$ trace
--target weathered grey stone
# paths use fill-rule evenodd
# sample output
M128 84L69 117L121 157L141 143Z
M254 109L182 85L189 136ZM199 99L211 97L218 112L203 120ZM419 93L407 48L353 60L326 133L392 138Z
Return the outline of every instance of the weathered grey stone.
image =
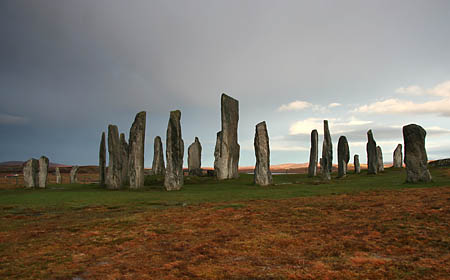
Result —
M377 149L376 141L374 139L373 134L371 130L370 129L367 133L368 141L366 146L367 156L368 165L368 169L367 173L370 174L377 174L378 170L378 166Z
M33 158L28 160L25 164L23 168L24 179L25 187L28 188L32 188L37 187L39 183L38 180L38 175L39 161Z
M79 167L80 166L74 165L76 166L72 166L70 173L70 182L71 184L75 184L78 183L78 178L77 178Z
M313 129L311 133L311 140L310 157L308 169L308 175L309 177L313 177L317 175L318 152L318 133L316 129Z
M266 123L265 121L261 122L256 125L254 141L254 147L255 151L256 161L254 172L254 183L258 185L265 186L272 184L272 175L270 169L270 151L269 140Z
M360 174L360 165L359 156L360 155L356 154L354 156L354 168L355 174Z
M56 183L57 184L62 184L62 179L59 167L56 167L55 171Z
M125 139L125 134L121 133L119 138L120 146L120 152L122 168L122 182L123 186L129 185L129 172L128 168L129 168L128 164L129 160L129 146Z
M120 150L120 145L119 134L117 126L113 125L109 125L108 128L108 140L107 138L108 143L109 163L107 171L106 184L107 188L112 189L119 189L123 186L122 177L122 164L123 166Z
M146 118L146 112L142 111L137 114L130 130L129 139L129 159L128 170L129 182L130 188L135 189L142 188L144 185L144 152L145 140Z
M39 160L39 187L42 188L46 188L47 184L48 173L49 165L49 160L47 157L43 156L41 156L41 157Z
M160 136L156 136L154 140L154 153L152 167L152 174L155 175L164 175L165 173L165 166L163 152L162 142Z
M432 178L427 166L428 160L426 151L425 146L425 142L426 132L421 126L414 124L410 124L403 127L403 133L405 154L404 161L406 166L406 170L407 176L406 181L411 183L422 182L430 182Z
M349 149L348 142L345 136L341 136L339 139L338 144L338 177L341 178L346 176L347 172L348 163L350 158L350 153Z
M196 176L200 176L202 175L201 164L201 159L202 147L199 141L198 137L195 137L195 141L188 147L188 166L189 174L192 175Z
M180 122L181 116L181 112L178 110L170 112L170 117L167 130L166 143L166 161L167 165L166 168L164 181L164 185L167 191L180 190L184 184L183 167L184 145L182 138L181 126Z
M328 125L328 121L324 119L324 138L322 151L321 166L322 178L325 180L331 180L332 164L333 155L332 152L332 142Z
M106 182L106 149L105 132L102 132L101 140L100 144L99 153L99 183L101 186L105 186Z
M382 150L380 146L378 146L376 147L377 163L377 171L379 172L383 172L384 170L384 164Z
M237 140L237 135L239 115L239 102L226 94L222 94L221 99L221 115L222 129L217 135L216 145L214 154L215 156L214 168L216 175L219 180L237 178L239 177L238 171L238 167L240 151L240 147Z
M402 168L403 157L402 150L402 144L398 144L395 150L394 149L393 158L393 167L396 168Z

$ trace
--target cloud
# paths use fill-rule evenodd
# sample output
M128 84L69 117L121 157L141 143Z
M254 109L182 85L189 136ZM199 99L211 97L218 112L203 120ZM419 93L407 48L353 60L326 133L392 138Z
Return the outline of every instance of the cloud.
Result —
M343 119L328 119L330 130L333 130L333 133L343 133L351 131L358 127L372 123L372 121L367 121L358 119L352 115L349 119L341 120ZM310 118L298 121L292 124L289 129L289 134L292 135L306 134L310 134L313 129L317 129L319 132L323 127L323 119L315 118Z
M397 92L395 93L410 95L421 95L425 94L426 91L421 87L416 85L411 85L413 86L405 87L401 87L394 91Z
M339 103L330 103L328 106L328 108L332 108L337 107L343 105Z
M5 125L19 125L26 124L28 121L28 119L24 117L20 116L11 115L7 114L0 114L0 124Z
M446 81L446 82L441 83L432 88L427 90L427 93L430 95L445 97L450 97L450 81Z
M409 101L393 98L381 101L375 102L371 104L361 106L355 109L354 112L362 113L381 114L433 114L448 117L450 116L450 98L444 98L440 100L424 102L425 103L417 103Z
M314 106L310 103L309 102L296 100L288 104L284 104L278 108L278 111L296 111L308 108Z

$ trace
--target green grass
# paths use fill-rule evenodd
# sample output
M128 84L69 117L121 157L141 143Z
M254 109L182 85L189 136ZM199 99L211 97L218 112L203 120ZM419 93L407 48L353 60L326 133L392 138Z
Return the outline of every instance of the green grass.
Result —
M443 169L431 169L433 177L433 182L424 184L405 184L405 170L388 168L385 172L378 175L367 175L364 171L361 175L350 174L344 179L334 179L330 182L323 182L320 177L309 178L304 174L290 174L274 175L274 185L267 187L254 186L253 181L253 175L241 174L240 179L222 181L218 181L212 178L204 177L186 177L183 189L179 191L168 192L163 189L161 177L146 177L147 186L142 190L137 191L127 190L107 190L96 185L67 184L63 185L51 185L46 189L41 190L37 189L30 190L26 189L0 190L0 208L9 212L19 212L24 208L30 209L37 208L69 208L75 211L87 207L103 206L115 208L124 207L135 208L163 208L173 206L183 206L207 202L227 202L263 199L282 199L286 198L361 192L362 191L419 187L430 187L450 185L450 178L444 174Z

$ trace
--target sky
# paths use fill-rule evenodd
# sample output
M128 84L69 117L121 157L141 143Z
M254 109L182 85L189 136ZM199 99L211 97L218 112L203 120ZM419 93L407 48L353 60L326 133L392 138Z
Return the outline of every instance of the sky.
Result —
M398 143L403 143L402 126L412 123L420 124L427 132L426 145L429 159L450 158L450 0L315 1L213 0L172 1L68 0L2 0L0 6L0 161L23 160L46 155L52 162L85 165L98 164L98 153L101 134L109 124L116 124L127 137L136 113L145 110L147 114L145 166L151 167L153 156L153 138L158 135L165 141L169 112L178 109L182 112L181 121L186 163L188 146L198 137L203 147L202 166L213 166L216 133L220 130L220 94L225 93L239 100L239 143L241 147L240 166L249 166L255 163L253 141L256 123L266 121L269 133L272 164L303 163L309 161L310 131L317 128L319 134L319 155L323 138L323 119L329 120L335 164L337 143L342 134L348 138L351 155L359 153L361 162L366 162L366 131L372 130L386 162L392 161L392 154Z

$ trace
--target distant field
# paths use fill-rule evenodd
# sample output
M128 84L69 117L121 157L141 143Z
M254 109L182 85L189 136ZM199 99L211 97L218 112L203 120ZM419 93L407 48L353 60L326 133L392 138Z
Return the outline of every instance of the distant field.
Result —
M446 279L450 273L450 169L431 169L434 179L432 183L413 185L404 183L406 172L402 169L388 169L380 175L351 174L346 178L324 183L318 178L308 178L303 174L274 175L275 185L270 187L253 186L251 175L242 174L239 179L219 182L209 177L187 177L185 187L179 192L167 192L162 189L162 177L148 176L146 189L138 191L123 190L115 191L106 190L95 184L51 185L45 190L5 189L0 191L0 279L274 279Z

